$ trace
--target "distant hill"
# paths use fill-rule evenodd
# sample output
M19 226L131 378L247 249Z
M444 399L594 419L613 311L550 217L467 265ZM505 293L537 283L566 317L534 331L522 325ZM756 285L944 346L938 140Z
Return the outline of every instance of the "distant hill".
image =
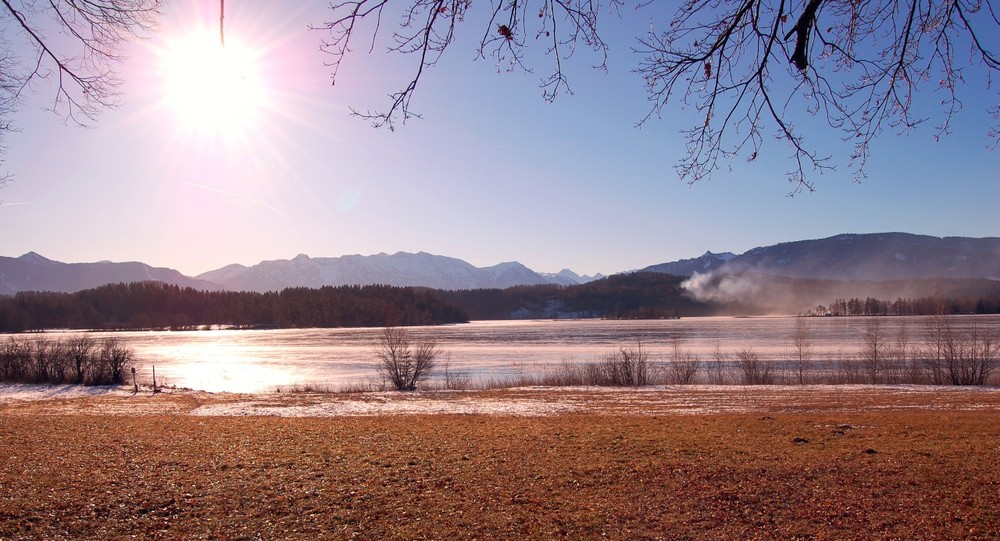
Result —
M221 285L230 290L255 291L275 291L290 287L310 287L377 284L397 286L417 286L445 290L504 288L525 285L559 284L566 285L583 283L594 279L590 277L580 277L571 271L565 270L555 275L541 275L517 262L509 262L482 268L476 267L462 260L423 252L412 253L399 252L391 255L383 253L369 256L354 255L326 258L316 258L300 255L290 260L265 261L253 266L231 265L201 274L196 278Z
M642 269L645 272L654 272L667 274L671 274L677 276L691 276L696 273L704 274L720 268L727 262L738 256L729 252L716 254L709 251L697 258L679 260L677 261L659 264Z
M882 281L943 278L966 279L1000 279L1000 238L933 237L903 233L879 233L875 234L845 234L823 239L797 241L755 248L740 255L707 253L699 258L650 266L642 270L686 276L709 273L735 274L748 272L778 276L841 281Z
M30 252L19 257L0 257L0 294L9 295L23 291L73 292L93 288L110 283L156 281L179 286L211 291L221 289L220 285L185 276L175 270L164 268L157 268L138 262L115 263L106 261L94 263L64 263L50 260L34 252Z
M60 263L31 252L19 257L0 257L0 296L25 291L73 292L113 283L154 281L202 290L278 291L291 287L319 288L323 286L362 285L416 286L450 291L544 285L573 286L588 283L603 277L580 276L567 269L555 274L540 274L515 261L479 268L459 259L421 252L313 258L303 254L288 260L263 261L253 266L234 264L191 278L169 268L157 268L137 262ZM926 280L1000 280L1000 238L933 237L903 233L845 234L824 239L795 241L755 248L741 254L707 252L700 257L652 265L640 271L683 276L754 275L841 282L898 282ZM687 288L709 295L716 294L691 282ZM734 285L736 281L703 282L714 287Z
M693 276L682 282L681 287L691 299L714 306L716 315L800 314L819 306L825 306L839 299L847 300L853 298L864 300L870 298L891 302L901 299L928 299L936 297L952 300L947 309L956 313L963 312L995 313L997 303L1000 299L1000 280L943 278L866 281L842 281L787 277L749 272L728 274L720 273ZM976 306L977 299L986 303L981 307ZM916 313L934 313L924 309Z
M280 290L291 287L310 287L353 285L381 285L426 287L445 290L507 287L544 284L574 285L588 282L601 277L580 276L567 268L555 274L538 274L516 261L480 268L458 259L424 253L379 254L370 256L353 255L328 258L312 258L302 254L290 260L265 261L253 266L234 264L191 278L171 269L153 267L139 262L115 263L106 261L95 263L64 263L47 259L33 251L18 257L0 257L0 295L8 295L23 291L73 292L109 284L152 281L209 291L226 290L263 292Z

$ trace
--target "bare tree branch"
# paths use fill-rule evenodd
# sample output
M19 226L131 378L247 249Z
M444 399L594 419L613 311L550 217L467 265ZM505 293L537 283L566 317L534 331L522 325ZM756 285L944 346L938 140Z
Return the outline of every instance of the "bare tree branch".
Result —
M596 30L601 9L600 2L592 0L503 0L494 3L485 21L485 29L476 53L479 58L491 57L496 59L499 69L533 72L525 62L526 38L531 35L548 43L546 52L555 60L552 72L542 79L543 98L549 102L562 93L571 93L561 62L571 57L580 44L599 53L602 59L595 67L604 68L608 49ZM410 101L427 69L433 67L454 41L457 26L464 21L471 6L471 0L408 0L404 7L393 13L399 17L399 23L386 48L388 52L417 55L416 70L402 89L389 95L389 107L381 110L353 111L355 115L372 121L373 125L393 129L397 120L404 122L418 116L410 107ZM331 55L332 76L335 85L343 61L351 51L351 43L358 31L370 33L370 51L376 46L390 0L350 0L331 5L334 16L330 21L312 28L329 32L320 49ZM610 0L609 5L615 7L622 6L625 0ZM366 18L374 21L367 29L362 27Z
M225 11L225 0L220 0L219 30L220 38L220 43L222 47L225 47L224 17Z
M0 135L12 129L11 119L27 94L38 80L53 80L55 89L49 108L70 123L84 125L94 120L101 110L117 105L119 80L111 66L123 60L119 49L122 43L152 29L159 6L158 0L43 0L31 2L8 0L1 0L0 18L11 20L15 31L3 38L19 38L33 54L32 61L22 63L6 49L0 59ZM48 32L60 34L62 39L50 39Z
M806 111L822 117L830 127L841 131L852 147L851 164L857 181L863 179L872 141L888 127L904 133L926 120L915 116L917 89L938 80L943 96L937 136L947 134L954 114L962 108L956 90L962 80L963 69L971 65L984 68L988 75L998 70L995 37L987 46L981 39L984 34L995 36L1000 25L990 2L877 0L844 2L833 0L688 0L678 9L666 30L643 37L637 50L644 57L637 71L644 77L653 106L644 123L674 101L693 106L705 115L705 123L685 131L689 142L688 154L677 167L681 177L693 183L706 177L719 167L719 160L742 154L754 160L763 147L763 129L769 124L792 151L789 177L795 193L815 187L807 174L834 168L830 157L822 157L805 145L802 135L788 121L790 108L803 104ZM796 21L784 34L785 40L796 37L791 55L772 30ZM963 46L969 49L969 61L962 60L956 51ZM809 48L809 38L816 38L823 47ZM962 15L967 12L977 13L975 23Z
M802 133L789 120L802 112L812 114L840 133L851 148L850 165L856 180L863 180L872 142L888 128L904 134L928 120L917 115L918 90L928 87L941 98L935 137L949 134L952 118L963 107L958 95L967 69L984 71L988 91L994 74L1000 69L1000 16L989 0L684 0L660 30L652 26L633 49L640 57L636 72L643 78L651 107L639 125L661 116L668 105L692 106L702 120L681 132L687 137L687 154L676 167L681 178L693 183L708 177L724 162L740 156L755 161L771 136L788 146L790 167L787 172L793 194L815 188L811 175L834 169L834 160L807 145ZM597 28L604 9L598 0L494 0L487 14L478 13L483 29L477 52L478 58L493 57L501 70L532 72L525 55L531 43L543 43L552 64L550 74L542 78L543 99L550 101L561 93L572 93L563 64L582 45L597 54L596 68L605 70L609 49ZM405 6L388 51L419 56L417 69L403 89L390 95L390 106L381 112L355 112L381 126L414 117L409 104L426 69L436 64L455 37L456 26L470 14L470 0L407 0L407 4L378 0L352 0L333 5L334 20L321 27L331 35L322 48L333 56L334 80L356 32L369 32L373 50L389 6ZM640 0L631 6L653 11L651 21L662 20L662 5ZM997 121L988 136L1000 142L1000 103L986 111ZM626 0L611 0L605 4L609 12L619 12ZM374 18L374 24L361 31L361 21Z

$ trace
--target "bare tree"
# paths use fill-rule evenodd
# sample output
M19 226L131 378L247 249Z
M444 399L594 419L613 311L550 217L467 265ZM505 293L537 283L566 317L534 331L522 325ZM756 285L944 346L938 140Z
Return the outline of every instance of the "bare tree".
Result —
M909 376L909 383L918 383L920 379L918 374L912 368L916 363L911 363L912 349L910 342L909 329L905 319L900 319L899 325L893 343L889 348L888 362L886 366L886 370L885 379L887 383L898 383L902 382L905 376Z
M472 5L471 0L410 0L399 10L393 10L388 0L349 0L332 4L332 20L317 27L329 31L329 38L323 42L322 49L332 55L332 75L335 83L341 67L355 40L360 39L369 41L369 51L375 48L384 16L400 21L386 46L390 52L416 55L418 59L411 77L402 90L390 94L390 105L383 111L353 111L356 115L371 120L375 126L387 126L392 129L396 120L406 121L419 116L410 109L410 101L425 71L437 64L446 49L454 42L458 25L464 21ZM572 93L561 65L581 45L596 51L602 59L598 64L602 69L609 49L598 32L597 24L601 13L600 2L549 0L538 2L511 0L494 3L488 12L480 13L485 24L477 50L478 58L494 57L499 65L530 72L531 68L525 64L524 55L529 39L542 43L554 61L554 69L541 81L544 99L550 101L563 92ZM618 8L625 4L624 0L610 0L611 8Z
M952 317L947 314L943 299L938 299L938 305L936 313L926 318L924 328L924 343L921 349L922 363L931 383L935 385L945 384L948 377L947 373L946 358L949 347L953 340Z
M805 384L805 374L811 361L812 349L811 334L807 321L804 317L798 316L795 321L795 327L793 337L793 359L799 385Z
M99 112L118 103L120 81L112 66L122 60L121 46L124 42L152 29L160 4L158 0L106 0L29 2L12 0L1 0L0 17L4 25L0 48L0 143L5 132L12 130L12 118L25 98L39 80L49 80L54 89L49 108L61 116L69 123L83 125L93 121ZM31 51L26 59L20 58L13 53L15 43L18 50Z
M361 40L370 51L377 47L386 18L396 25L386 46L390 52L416 56L415 66L403 88L391 94L387 109L354 113L382 127L417 116L409 105L426 70L434 66L455 39L458 25L473 17L482 34L476 55L495 58L499 65L530 72L524 54L531 43L544 49L552 63L541 84L546 101L571 90L562 64L580 47L596 53L595 67L605 69L609 48L599 31L599 21L616 15L627 5L650 12L650 27L632 48L640 58L636 71L644 80L652 108L639 124L660 116L671 103L695 108L701 120L683 132L688 140L687 156L676 166L681 177L692 183L708 176L724 162L737 157L756 160L770 134L787 144L794 165L787 173L794 192L814 189L807 173L834 168L833 160L805 143L802 133L790 121L797 110L816 115L852 146L850 165L857 179L863 178L871 143L884 130L907 131L928 120L916 115L914 105L920 87L933 91L942 108L935 130L937 136L949 133L952 116L962 107L958 96L967 70L984 70L988 88L990 77L1000 69L1000 52L994 37L1000 28L1000 16L990 0L877 0L846 2L834 0L683 0L671 15L661 13L663 3L611 0L606 3L584 0L506 0L493 3L489 10L473 12L471 0L411 0L392 4L387 0L347 0L332 4L332 20L318 27L330 33L322 48L331 55L334 83L354 41ZM1000 139L1000 129L992 129L989 136ZM997 119L1000 105L987 111Z
M417 344L415 352L411 347L411 341L408 333L404 328L396 326L387 326L382 331L374 345L374 350L379 362L377 366L379 373L399 391L414 391L419 383L430 376L435 366L438 351L435 343L430 341Z
M868 383L875 384L880 382L881 373L884 369L884 364L887 360L889 345L888 340L882 327L882 322L880 317L875 316L868 319L863 334L863 342L860 357L868 378Z

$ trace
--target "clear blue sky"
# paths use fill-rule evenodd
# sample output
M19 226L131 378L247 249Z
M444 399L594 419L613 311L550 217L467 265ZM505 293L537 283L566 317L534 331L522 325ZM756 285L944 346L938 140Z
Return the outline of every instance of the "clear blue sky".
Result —
M441 64L427 73L412 104L424 117L390 132L349 116L349 107L376 108L386 104L385 95L404 84L415 65L410 60L369 53L359 44L332 88L318 45L324 34L305 29L328 18L325 2L276 3L253 0L227 3L227 43L247 42L258 54L250 77L263 87L263 106L244 124L216 130L194 126L188 112L164 102L170 76L165 53L200 27L215 31L217 3L177 0L168 4L158 32L131 47L121 70L124 105L103 114L92 128L67 127L59 117L43 110L53 92L42 83L15 119L20 131L8 136L5 168L15 179L0 191L0 255L18 256L30 250L64 262L139 261L193 275L233 263L253 264L266 259L423 251L460 258L480 267L516 260L539 272L554 272L567 267L581 274L618 272L713 251L742 252L755 246L855 232L901 231L939 236L1000 236L1000 150L988 151L991 122L984 101L997 98L982 87L962 89L965 106L948 138L936 143L929 127L903 137L886 132L873 149L867 182L854 183L837 133L808 134L810 142L841 161L837 171L814 177L817 191L788 198L785 143L770 143L757 163L738 162L693 187L679 180L673 168L685 150L679 130L689 126L692 116L678 107L640 129L634 126L647 110L641 79L631 71L637 60L628 50L643 21L609 25L607 39L612 50L607 74L589 69L593 59L582 52L568 63L574 93L544 104L537 83L547 67L536 61L536 74L498 73L495 62L473 59L482 28L471 20Z

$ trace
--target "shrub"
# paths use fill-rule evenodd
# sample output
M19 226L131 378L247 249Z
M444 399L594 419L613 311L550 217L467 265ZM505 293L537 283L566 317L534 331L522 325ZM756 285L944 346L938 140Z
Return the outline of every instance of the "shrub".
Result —
M125 383L126 375L132 367L134 363L134 350L117 337L111 337L104 340L100 353L99 362L101 369L102 379L96 384L120 384Z
M681 350L679 342L676 338L673 342L672 354L667 369L667 382L671 384L685 385L694 383L697 375L701 367L701 361L698 356L688 351Z
M986 385L1000 355L1000 335L980 328L974 319L968 329L958 329L952 316L940 314L930 319L925 330L925 345L922 349L924 359L923 363L931 381L936 384L969 385Z
M0 348L0 380L27 383L105 385L125 383L128 375L135 363L134 350L118 338L108 338L97 348L95 343L90 337L79 337L66 342L41 338L33 340L9 338Z
M433 341L423 342L416 345L416 351L411 351L411 344L408 332L401 327L387 326L382 331L374 346L375 353L379 361L377 368L382 377L389 381L397 391L412 391L416 390L418 383L429 377L435 366L438 353L436 345Z
M95 361L94 356L94 351L96 347L95 341L86 335L70 340L67 349L72 371L73 371L74 383L79 384L84 383L88 370Z
M600 374L598 385L619 386L643 386L652 384L654 379L654 371L648 357L648 353L643 348L640 341L636 348L626 347L620 347L618 353L607 354L598 365Z
M746 385L768 385L774 383L773 368L773 363L762 360L758 354L749 349L744 349L736 352L737 363L742 379L742 383Z

